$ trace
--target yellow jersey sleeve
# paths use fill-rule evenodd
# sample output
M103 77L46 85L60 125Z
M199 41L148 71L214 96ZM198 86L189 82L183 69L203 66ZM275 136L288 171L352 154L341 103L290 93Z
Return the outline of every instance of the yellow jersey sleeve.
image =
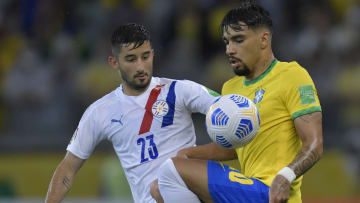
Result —
M283 101L291 116L293 120L300 116L314 112L322 111L321 108L316 88L310 76L306 70L298 64L296 62L292 62L290 67L282 73L282 77L281 88L283 88L284 92L282 95Z

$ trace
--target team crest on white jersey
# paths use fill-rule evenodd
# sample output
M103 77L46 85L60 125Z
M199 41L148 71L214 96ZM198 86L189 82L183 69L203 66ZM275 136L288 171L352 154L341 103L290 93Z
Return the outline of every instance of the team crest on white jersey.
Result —
M169 107L166 101L162 100L158 100L153 104L152 109L152 114L156 117L161 117L165 116L168 112L169 111Z

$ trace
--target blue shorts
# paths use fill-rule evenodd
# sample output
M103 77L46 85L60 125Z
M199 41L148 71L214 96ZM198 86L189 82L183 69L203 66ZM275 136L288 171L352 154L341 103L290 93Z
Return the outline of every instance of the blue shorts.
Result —
M207 161L208 173L208 186L210 194L215 203L263 203L261 202L268 203L269 201L269 187L258 180L253 178L248 178L244 176L241 172L226 165L217 162L211 161Z

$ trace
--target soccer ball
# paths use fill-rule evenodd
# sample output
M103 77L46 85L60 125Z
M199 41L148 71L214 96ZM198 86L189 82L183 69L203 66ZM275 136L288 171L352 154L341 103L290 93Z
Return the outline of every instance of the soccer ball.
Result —
M260 120L259 113L255 104L249 99L241 95L234 94L230 94L219 97L212 105L208 111L206 115L206 125L207 131L211 139L218 144L226 148L234 148L241 147L245 145L251 141L255 136L260 126Z

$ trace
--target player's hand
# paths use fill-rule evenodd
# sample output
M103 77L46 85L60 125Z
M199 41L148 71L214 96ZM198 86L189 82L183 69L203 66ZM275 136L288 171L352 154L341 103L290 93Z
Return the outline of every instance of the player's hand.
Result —
M269 202L272 203L280 203L287 202L288 198L289 200L290 192L290 183L287 179L280 175L277 175L274 179L271 185L269 193Z
M189 148L184 148L186 149L183 149L179 151L178 152L176 156L177 157L185 159L188 159L188 155L187 154L188 150L187 149Z

